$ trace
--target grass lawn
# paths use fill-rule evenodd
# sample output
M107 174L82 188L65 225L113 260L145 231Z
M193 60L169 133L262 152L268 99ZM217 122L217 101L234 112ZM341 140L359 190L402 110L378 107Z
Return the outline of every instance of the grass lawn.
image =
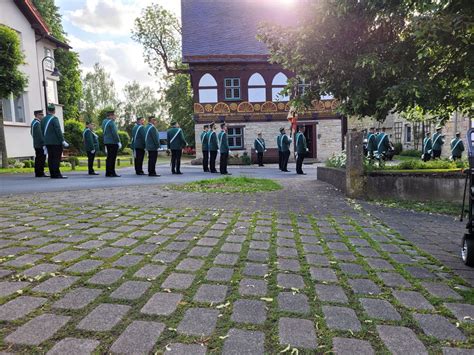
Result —
M395 155L393 158L393 160L400 161L417 160L421 159L419 158L421 157L404 156L400 155Z
M449 215L455 216L459 216L461 211L462 205L461 203L457 203L440 201L412 201L396 200L393 199L389 200L375 200L371 201L372 203L383 206L397 208L401 208L421 212Z
M249 193L280 190L283 187L271 179L261 179L245 177L224 177L222 178L210 179L202 180L181 185L171 185L171 189L187 192L202 192L225 193Z

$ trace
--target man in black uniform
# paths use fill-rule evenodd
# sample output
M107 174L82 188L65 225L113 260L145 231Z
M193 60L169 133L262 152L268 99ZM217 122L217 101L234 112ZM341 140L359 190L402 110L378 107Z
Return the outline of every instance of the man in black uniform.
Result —
M203 131L200 136L201 144L202 144L203 164L203 171L205 172L209 172L209 146L208 137L209 125L204 125L203 127Z
M218 141L217 134L215 131L216 128L215 123L211 123L210 126L210 130L208 133L208 143L210 155L210 172L213 173L217 173L216 166L216 161L218 150Z
M45 165L47 151L44 142L43 134L41 128L41 121L43 118L43 110L37 110L33 112L35 117L31 124L31 135L33 139L33 144L35 151L35 161L34 165L35 169L35 177L50 177L44 173L44 169Z

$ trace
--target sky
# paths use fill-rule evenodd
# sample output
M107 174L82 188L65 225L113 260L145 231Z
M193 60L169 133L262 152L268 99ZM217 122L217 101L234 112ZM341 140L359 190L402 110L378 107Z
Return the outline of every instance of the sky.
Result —
M151 86L156 89L160 88L156 76L150 75L151 71L143 59L143 51L141 45L131 40L131 32L135 18L139 16L143 9L154 3L160 4L180 18L180 0L56 0L56 4L60 9L63 19L63 25L73 50L79 53L83 75L92 69L94 63L99 62L111 75L114 80L117 92L122 96L122 90L126 83L136 80L141 84Z

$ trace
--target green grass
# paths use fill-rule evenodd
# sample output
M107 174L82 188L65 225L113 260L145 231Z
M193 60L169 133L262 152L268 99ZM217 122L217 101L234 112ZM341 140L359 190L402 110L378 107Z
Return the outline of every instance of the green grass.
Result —
M225 193L249 193L280 190L283 187L271 179L260 179L245 177L224 177L222 178L202 180L181 185L172 185L171 189L187 192L202 192Z
M387 169L373 170L375 171L393 173L448 173L461 172L461 169L455 168L451 169L401 169Z
M393 159L393 160L398 161L405 161L414 160L418 160L420 159L419 155L418 157L406 156L399 155L395 155Z
M421 212L440 214L455 216L459 216L461 211L462 205L461 203L457 203L442 201L409 201L389 199L390 200L375 200L371 201L371 202L381 206L406 209Z

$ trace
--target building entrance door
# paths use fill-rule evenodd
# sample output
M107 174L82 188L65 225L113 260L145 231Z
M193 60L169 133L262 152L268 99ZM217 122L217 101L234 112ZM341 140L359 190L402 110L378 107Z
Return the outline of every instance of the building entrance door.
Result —
M306 156L306 158L315 159L317 158L317 147L316 142L317 136L316 132L317 128L316 124L307 124L305 125L306 129L304 134L306 139L309 150Z

